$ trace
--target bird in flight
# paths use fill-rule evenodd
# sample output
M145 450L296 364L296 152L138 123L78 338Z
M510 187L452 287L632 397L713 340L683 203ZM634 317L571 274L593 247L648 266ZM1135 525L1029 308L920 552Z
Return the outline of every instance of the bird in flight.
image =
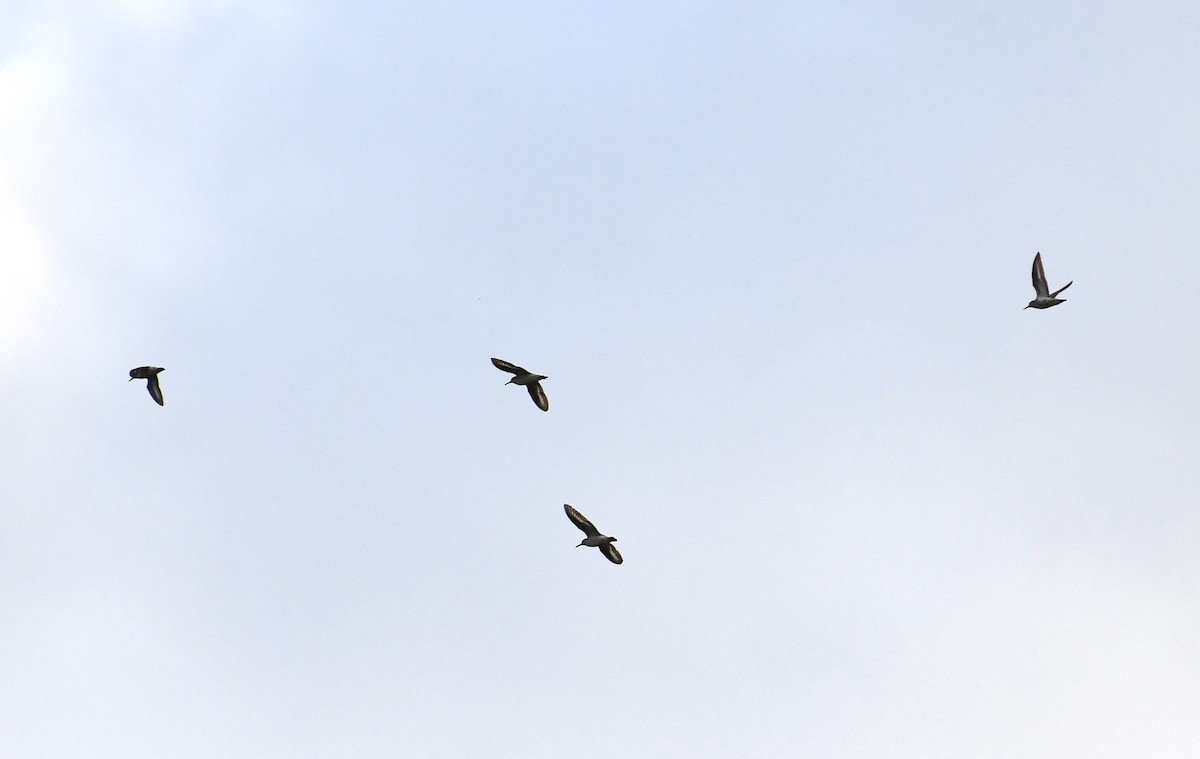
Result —
M613 544L618 538L602 535L588 519L568 504L563 504L566 514L572 523L585 533L585 539L575 547L587 546L598 547L607 559L615 564L623 563L623 558Z
M491 358L492 363L500 370L514 374L507 384L516 384L525 386L537 407L544 411L548 411L549 405L548 399L539 381L549 378L543 375L534 374L523 368L497 358Z
M158 405L163 406L164 404L163 396L157 375L164 370L162 367L142 366L130 370L130 382L134 379L146 379L148 392Z
M1043 266L1040 251L1035 256L1032 269L1032 279L1037 297L1028 304L1025 308L1033 307L1039 309L1046 309L1066 301L1055 297L1072 285L1073 281L1052 293L1049 292L1046 275Z

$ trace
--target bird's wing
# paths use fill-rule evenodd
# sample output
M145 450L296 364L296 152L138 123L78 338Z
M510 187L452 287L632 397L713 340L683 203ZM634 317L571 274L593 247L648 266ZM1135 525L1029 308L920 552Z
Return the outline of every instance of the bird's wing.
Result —
M527 374L528 372L523 368L497 358L492 357L491 360L494 365L499 369L517 375Z
M589 537L594 537L599 535L600 533L588 519L568 504L563 504L566 514L572 523L585 533Z
M539 382L534 382L527 385L527 389L534 403L543 411L548 411L549 405L548 399L544 391Z
M599 546L600 551L614 564L620 564L623 562L623 558L616 548L612 543L605 543Z
M1057 297L1060 293L1064 291L1073 284L1073 280L1055 292L1051 293L1049 297L1053 298Z
M1045 298L1049 297L1048 287L1040 252L1038 252L1035 257L1032 269L1032 281L1038 298Z
M152 397L160 406L164 405L163 397L157 374L149 375L147 382L147 389Z

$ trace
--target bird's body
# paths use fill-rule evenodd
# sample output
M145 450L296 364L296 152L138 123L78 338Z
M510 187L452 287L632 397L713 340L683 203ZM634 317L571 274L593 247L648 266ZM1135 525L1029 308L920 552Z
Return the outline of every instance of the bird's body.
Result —
M589 520L568 504L564 504L564 509L570 521L585 533L585 538L576 547L586 546L599 548L606 558L614 564L621 564L624 560L613 544L618 538L602 535Z
M1056 297L1063 291L1072 285L1073 281L1052 293L1049 290L1040 252L1035 255L1032 270L1032 279L1037 297L1028 304L1026 308L1046 309L1066 301Z
M543 411L548 411L549 405L548 399L540 384L541 380L548 379L547 376L532 373L523 368L497 358L491 358L492 363L499 369L514 375L506 384L515 384L525 386L535 404Z
M146 379L148 392L158 405L163 406L164 403L162 391L159 383L158 374L165 369L161 367L143 366L130 370L130 382L134 379Z

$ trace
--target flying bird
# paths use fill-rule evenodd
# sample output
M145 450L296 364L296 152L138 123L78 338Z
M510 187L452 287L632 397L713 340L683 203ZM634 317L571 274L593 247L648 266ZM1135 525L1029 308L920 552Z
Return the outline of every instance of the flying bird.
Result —
M492 363L500 370L514 374L514 377L504 384L516 384L525 386L537 407L544 411L548 411L549 405L548 399L539 381L549 378L543 375L534 374L523 368L497 358L491 358Z
M613 544L618 538L602 535L588 519L568 504L563 504L566 514L572 523L585 533L585 539L575 547L587 546L598 547L607 559L615 564L623 563L623 558Z
M143 366L130 370L130 382L134 379L146 379L148 392L158 405L163 406L164 404L163 396L157 375L165 369L163 367Z
M1028 304L1025 308L1033 307L1039 309L1046 309L1066 301L1055 296L1066 290L1071 285L1073 281L1052 293L1049 292L1046 275L1043 266L1040 251L1035 256L1032 269L1032 279L1037 297Z

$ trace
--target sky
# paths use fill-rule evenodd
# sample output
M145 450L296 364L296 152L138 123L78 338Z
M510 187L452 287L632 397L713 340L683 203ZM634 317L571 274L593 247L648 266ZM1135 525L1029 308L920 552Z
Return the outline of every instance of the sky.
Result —
M226 0L16 0L0 11L0 718L6 755L24 757L922 757L1195 757L1200 749L1200 509L1197 281L1200 277L1200 12L1193 3L848 3L230 2ZM619 539L620 567L578 543L565 502ZM489 363L493 355L547 376L548 414ZM1031 261L1040 250L1052 290L1073 281L1060 307L1029 311ZM162 409L127 370L162 365Z

